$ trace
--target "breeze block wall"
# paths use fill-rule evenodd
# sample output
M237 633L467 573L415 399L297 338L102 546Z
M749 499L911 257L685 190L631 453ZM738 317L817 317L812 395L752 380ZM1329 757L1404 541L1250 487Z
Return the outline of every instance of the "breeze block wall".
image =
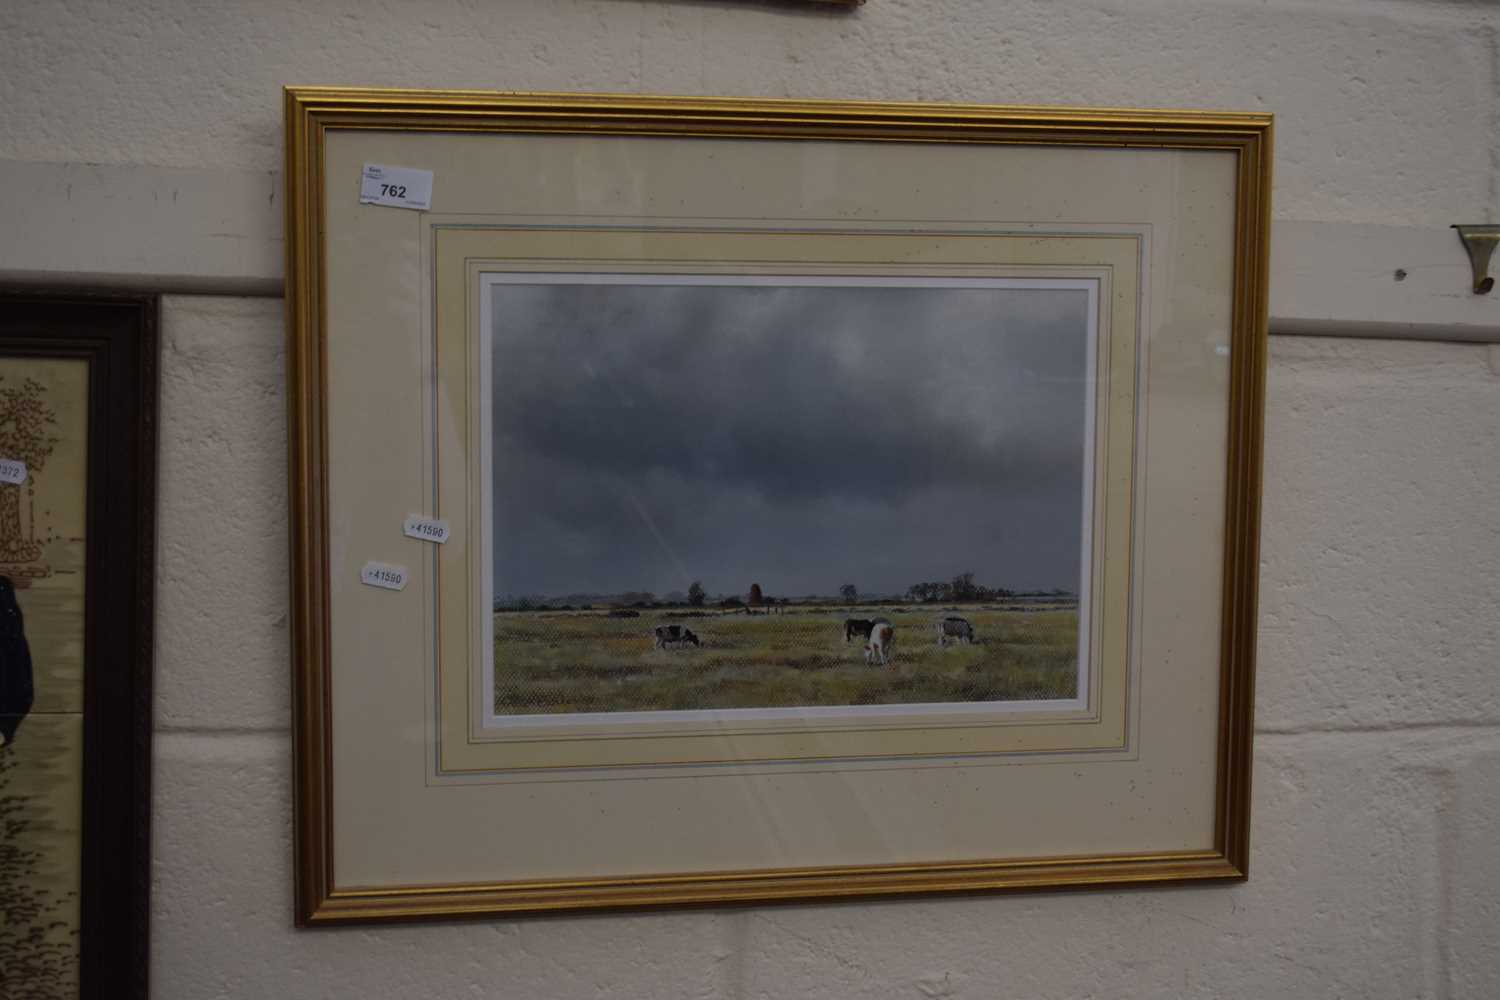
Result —
M152 981L157 998L764 997L1500 997L1500 612L1500 345L1500 300L1470 294L1467 262L1448 225L1500 220L1500 4L1485 0L1078 0L872 0L852 14L803 4L718 0L273 0L257 4L11 0L0 8L0 277L166 288L163 335ZM283 319L280 299L280 86L291 83L1261 109L1277 113L1273 312L1268 398L1252 877L1241 887L975 897L296 931L291 926L291 825Z

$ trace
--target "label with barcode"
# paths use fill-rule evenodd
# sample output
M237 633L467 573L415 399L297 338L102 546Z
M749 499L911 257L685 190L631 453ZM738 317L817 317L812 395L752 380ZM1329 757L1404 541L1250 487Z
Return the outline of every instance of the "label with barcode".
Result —
M361 571L361 582L367 585L398 591L404 589L409 576L406 567L372 561L365 564Z
M430 210L433 181L433 171L366 163L363 167L359 199L360 203L419 210Z
M8 459L0 459L0 483L19 484L25 482L27 475L27 469L24 461Z

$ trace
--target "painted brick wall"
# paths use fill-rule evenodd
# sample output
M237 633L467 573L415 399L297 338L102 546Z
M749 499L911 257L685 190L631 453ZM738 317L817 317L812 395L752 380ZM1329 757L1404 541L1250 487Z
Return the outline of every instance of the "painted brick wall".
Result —
M153 981L159 998L481 997L1500 997L1500 679L1500 346L1277 336L1270 360L1253 881L1232 889L1072 894L297 932L292 931L281 304L273 299L173 295L166 300L163 362ZM734 0L280 0L243 4L9 1L0 6L0 176L41 167L53 213L68 220L73 243L48 243L47 214L0 213L0 260L23 269L46 247L49 268L103 245L144 272L190 276L218 292L274 267L274 231L243 223L265 197L264 219L275 220L281 84L294 82L1270 109L1278 114L1276 216L1378 238L1380 225L1434 233L1454 222L1500 219L1500 4L1372 0L1077 0L871 0L854 15ZM1500 302L1474 304L1461 286L1433 290L1429 326L1439 330L1449 307L1500 339ZM1368 314L1360 295L1342 286L1319 308L1347 326ZM197 208L152 227L147 198L165 203L179 187ZM202 276L182 248L209 240L223 258ZM143 235L126 240L106 223L127 201ZM88 209L66 214L90 176L98 176ZM1294 276L1315 289L1321 261Z

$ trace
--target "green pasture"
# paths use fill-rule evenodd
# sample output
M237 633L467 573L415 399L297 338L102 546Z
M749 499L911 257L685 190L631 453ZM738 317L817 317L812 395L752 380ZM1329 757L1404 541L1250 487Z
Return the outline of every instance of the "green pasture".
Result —
M1075 608L1036 610L998 605L966 605L957 611L975 625L976 643L938 646L932 623L944 613L941 608L789 608L784 615L707 612L706 617L674 617L671 610L641 610L639 618L611 618L601 611L498 612L494 615L495 711L502 714L893 704L1070 698L1076 694L1077 612ZM844 619L886 616L896 628L896 640L890 666L866 665L860 638L844 643ZM703 646L654 650L653 631L657 624L678 624L694 630Z

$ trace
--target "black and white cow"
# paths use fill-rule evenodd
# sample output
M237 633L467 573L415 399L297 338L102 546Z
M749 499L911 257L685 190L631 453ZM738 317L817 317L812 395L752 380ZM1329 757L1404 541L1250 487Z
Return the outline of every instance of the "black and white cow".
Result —
M972 645L975 639L975 632L970 622L960 616L946 616L935 623L938 645L943 646L950 639Z
M697 647L701 645L699 637L689 629L679 625L665 625L654 628L654 649L676 648L686 645Z
M851 618L845 620L845 640L846 644L856 637L867 640L875 626L881 624L890 624L889 619L882 617L877 617L872 619L863 619Z

